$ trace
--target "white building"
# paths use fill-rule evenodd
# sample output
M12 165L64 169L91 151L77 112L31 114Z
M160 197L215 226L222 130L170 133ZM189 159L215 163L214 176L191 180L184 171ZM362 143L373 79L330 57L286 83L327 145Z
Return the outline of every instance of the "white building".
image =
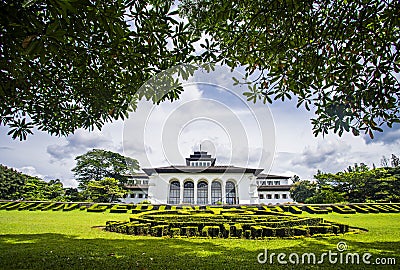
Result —
M182 166L173 166L154 168L143 168L144 174L137 174L130 176L130 184L125 187L130 190L130 194L123 201L127 203L138 203L144 200L147 200L154 204L196 204L200 205L213 204L257 204L261 203L268 204L275 204L279 203L292 202L289 195L289 177L260 174L264 169L246 168L231 166L215 166L215 159L203 151L195 151L193 155L186 159L186 165Z

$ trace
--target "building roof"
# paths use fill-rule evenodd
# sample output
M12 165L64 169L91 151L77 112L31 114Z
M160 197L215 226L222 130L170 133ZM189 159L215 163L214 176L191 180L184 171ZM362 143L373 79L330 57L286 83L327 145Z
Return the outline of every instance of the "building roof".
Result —
M215 164L216 159L211 157L212 156L206 153L208 152L204 151L195 151L194 154L190 155L190 157L188 158L186 158L186 166L189 166L191 161L209 161L211 162L211 166L214 166Z
M263 169L247 168L238 167L234 166L212 166L206 167L186 166L166 166L168 167L148 168L141 169L149 176L155 173L251 173L257 175L262 172Z
M124 185L124 188L132 190L147 190L149 187L149 185Z
M260 191L289 191L291 187L291 185L265 185L261 186L258 186L257 190L258 189Z
M137 179L148 179L148 175L145 173L136 173L132 174L127 174L123 176L130 177Z
M257 177L257 179L288 179L291 177L287 176L276 175L260 173Z

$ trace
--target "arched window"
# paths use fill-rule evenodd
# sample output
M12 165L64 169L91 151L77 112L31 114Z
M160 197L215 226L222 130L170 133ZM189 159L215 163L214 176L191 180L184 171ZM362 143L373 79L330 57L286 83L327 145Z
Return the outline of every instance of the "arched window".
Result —
M212 204L216 204L218 202L222 202L222 190L220 182L214 181L211 186L211 202Z
M200 181L197 186L197 204L208 204L208 184L204 181Z
M229 204L236 204L236 195L235 184L233 182L229 181L226 184L226 203Z
M184 183L183 199L183 203L192 204L194 204L194 186L193 182L189 181L188 181Z
M174 181L170 183L169 200L169 204L179 204L180 202L180 185L179 181Z

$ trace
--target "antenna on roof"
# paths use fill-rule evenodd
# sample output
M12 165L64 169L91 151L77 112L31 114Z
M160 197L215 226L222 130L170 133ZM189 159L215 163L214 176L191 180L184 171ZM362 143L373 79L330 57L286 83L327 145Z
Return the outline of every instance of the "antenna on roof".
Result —
M200 145L200 152L201 150L201 143Z

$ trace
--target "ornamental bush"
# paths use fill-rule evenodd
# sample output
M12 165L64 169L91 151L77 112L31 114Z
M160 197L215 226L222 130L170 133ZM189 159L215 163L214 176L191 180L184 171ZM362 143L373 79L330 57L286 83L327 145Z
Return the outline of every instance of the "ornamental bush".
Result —
M332 210L337 213L344 214L356 214L356 210L353 209L348 206L344 205L335 205L331 206Z
M205 226L202 230L202 236L206 237L210 237L215 238L213 237L218 237L220 232L220 227L218 226Z
M108 208L109 206L108 205L95 204L91 205L88 209L87 207L87 212L105 212Z

